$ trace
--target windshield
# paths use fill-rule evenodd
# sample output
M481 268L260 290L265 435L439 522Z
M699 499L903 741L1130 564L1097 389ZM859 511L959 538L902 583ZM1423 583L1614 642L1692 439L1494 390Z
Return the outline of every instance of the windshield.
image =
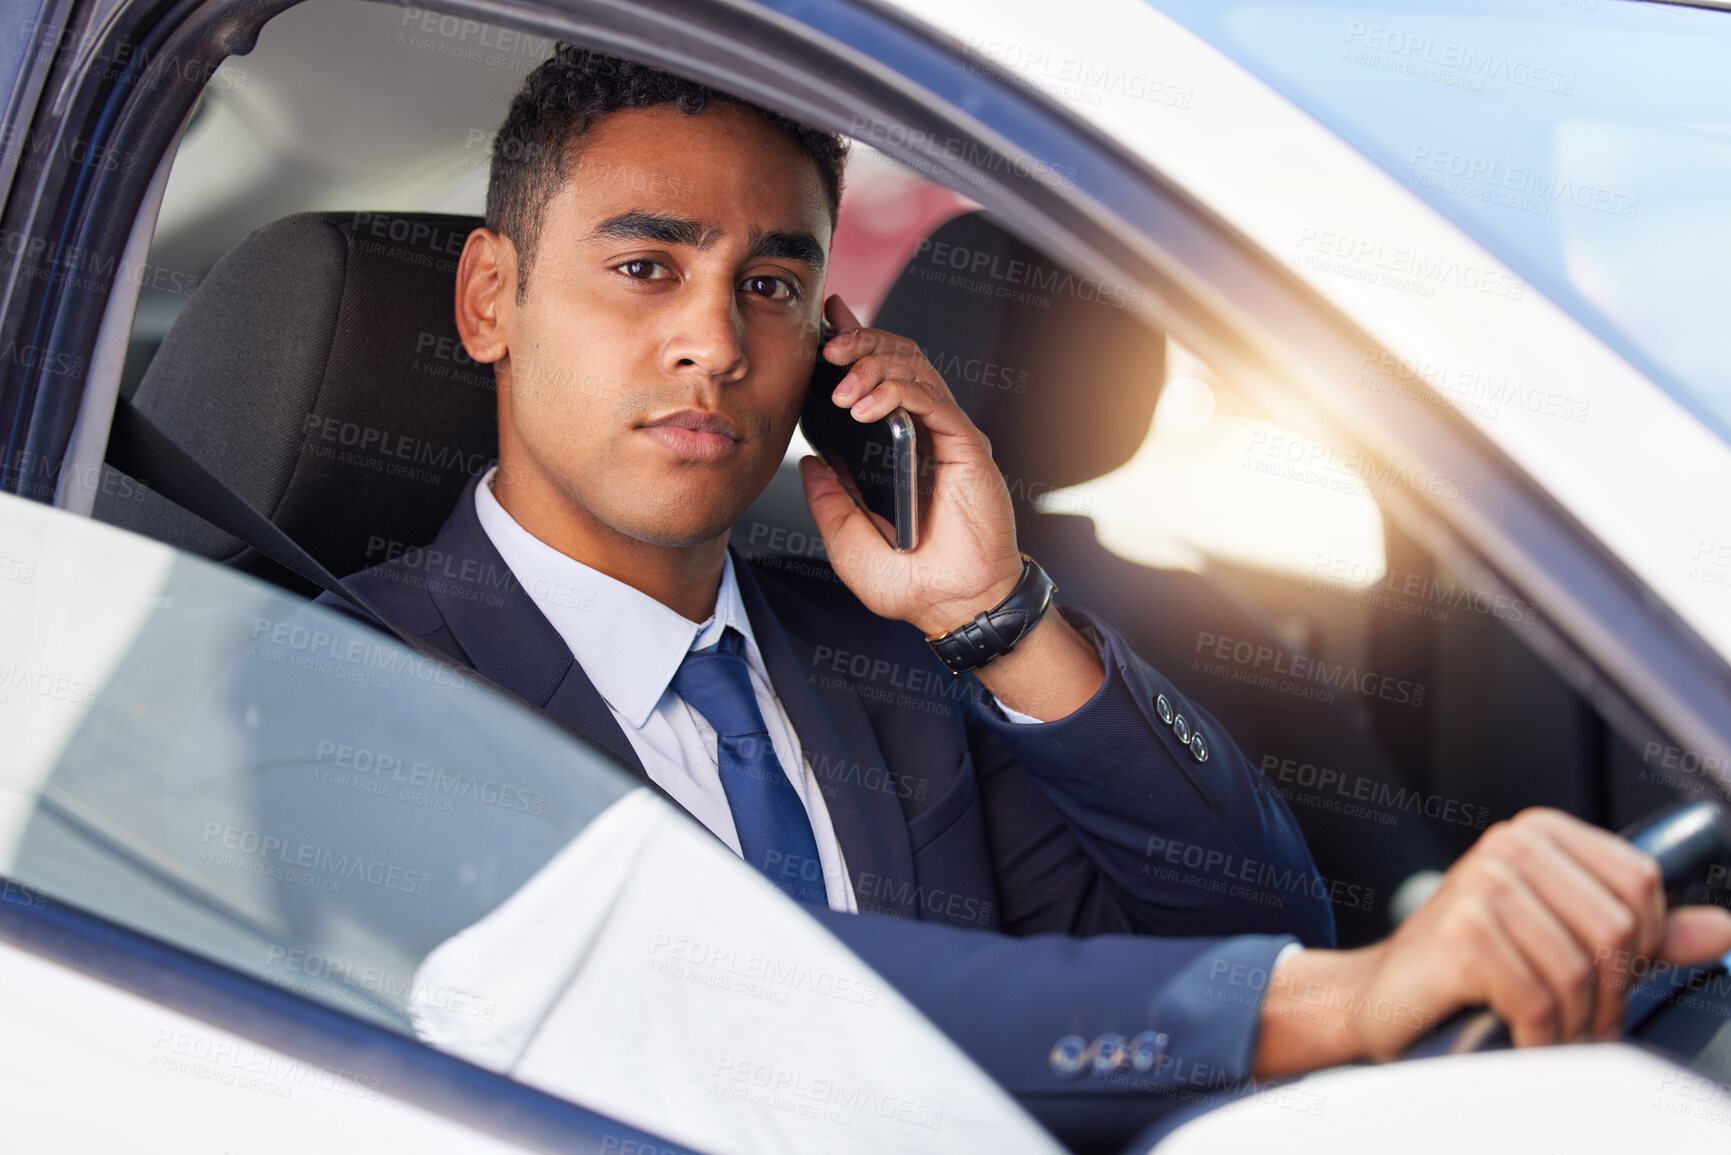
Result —
M1460 226L1720 433L1731 439L1731 368L1718 310L1731 291L1731 92L1724 79L1731 62L1731 15L1675 5L1614 0L1384 0L1378 3L1199 0L1151 0L1160 9L1264 79Z

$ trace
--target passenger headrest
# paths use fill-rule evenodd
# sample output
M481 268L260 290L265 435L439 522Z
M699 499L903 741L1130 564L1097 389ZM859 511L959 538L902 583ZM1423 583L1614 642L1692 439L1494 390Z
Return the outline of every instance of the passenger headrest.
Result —
M1165 373L1165 335L1150 325L1141 291L1066 269L974 212L950 220L922 242L875 317L872 325L913 338L950 386L960 404L991 441L996 462L1009 480L1013 496L1030 499L1041 492L1102 476L1126 462L1146 438Z
M285 218L255 232L218 262L173 326L145 374L133 399L140 410L335 573L347 575L434 538L470 475L485 470L497 457L496 404L492 368L469 359L456 335L453 279L459 255L478 217L424 214L310 213ZM237 541L149 492L105 484L98 493L97 518L305 589Z

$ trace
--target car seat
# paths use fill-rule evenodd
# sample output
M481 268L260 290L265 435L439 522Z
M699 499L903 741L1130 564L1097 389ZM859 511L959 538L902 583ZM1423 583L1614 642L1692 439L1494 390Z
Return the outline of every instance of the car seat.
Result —
M254 232L218 262L166 336L132 397L136 408L338 576L354 573L434 537L470 476L492 465L498 448L492 367L471 362L456 335L453 292L456 261L479 218L453 215L325 212L289 216ZM262 576L309 596L317 590L235 539L148 490L135 499L131 487L103 484L93 513L98 519Z

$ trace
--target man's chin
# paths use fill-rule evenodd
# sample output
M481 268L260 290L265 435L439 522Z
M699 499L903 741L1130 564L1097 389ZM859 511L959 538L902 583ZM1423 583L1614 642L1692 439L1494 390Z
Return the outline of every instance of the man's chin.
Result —
M713 529L709 528L685 530L637 532L630 535L645 543L666 548L688 548L698 546L725 536L731 527L731 521Z
M617 509L622 516L613 522L614 527L645 543L675 548L693 547L726 535L768 481L758 485L745 469L659 470L637 476L637 485L624 491L645 498L631 507Z
M634 515L612 521L613 529L644 543L669 548L688 548L704 544L726 535L742 511L730 508L723 510L704 509L688 503L656 510L640 510Z
M617 533L640 542L668 548L690 548L725 536L767 484L777 461L766 469L740 460L727 469L714 466L668 468L662 462L648 463L629 459L600 477L588 473L565 488L565 498Z

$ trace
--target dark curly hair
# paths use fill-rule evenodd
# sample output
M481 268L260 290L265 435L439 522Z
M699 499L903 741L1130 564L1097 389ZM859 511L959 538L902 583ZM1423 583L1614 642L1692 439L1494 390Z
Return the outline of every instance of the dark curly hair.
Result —
M544 205L567 181L578 150L572 146L602 118L613 112L672 104L688 115L700 114L710 103L731 105L752 111L793 139L816 165L826 193L832 226L839 208L847 143L840 135L818 131L782 115L656 68L560 42L552 56L528 75L494 140L487 196L486 227L511 239L517 251L519 264L518 300L523 298L534 259Z

